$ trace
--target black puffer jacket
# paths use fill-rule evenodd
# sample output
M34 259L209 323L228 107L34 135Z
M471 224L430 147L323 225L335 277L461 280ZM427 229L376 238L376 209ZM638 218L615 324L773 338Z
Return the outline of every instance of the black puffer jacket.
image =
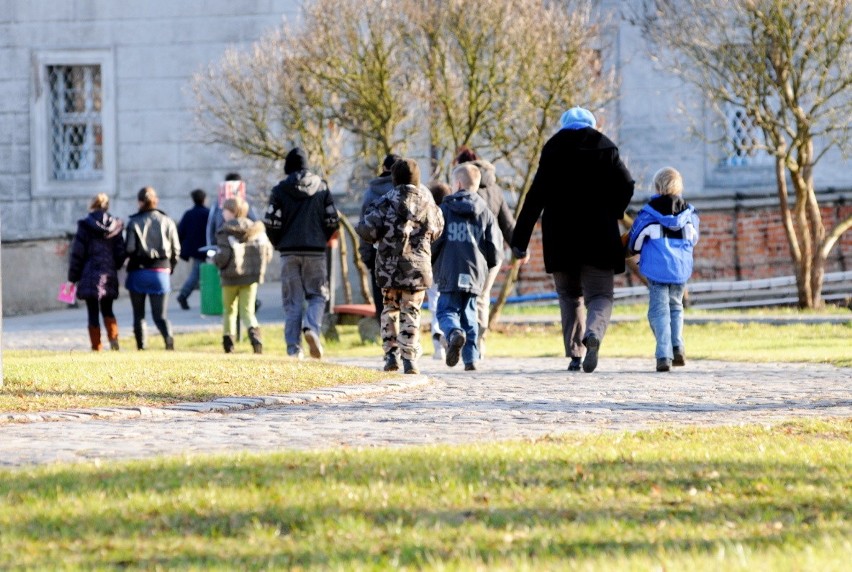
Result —
M538 169L518 219L511 244L516 255L525 253L535 224L541 214L545 270L549 273L560 271L578 271L583 264L620 273L625 269L625 256L618 221L622 218L633 194L634 181L619 155L616 145L595 129L588 127L580 129L562 129L544 145Z
M123 264L126 257L125 242L122 235L123 223L104 210L94 210L85 218L78 221L78 228L71 246L68 281L78 283L77 297L84 300L91 299L117 298L119 294L119 287L117 271Z
M339 228L340 220L328 187L324 180L307 170L302 170L290 174L272 189L266 213L263 221L266 226L266 232L273 246L281 253L322 253L326 248L326 243Z

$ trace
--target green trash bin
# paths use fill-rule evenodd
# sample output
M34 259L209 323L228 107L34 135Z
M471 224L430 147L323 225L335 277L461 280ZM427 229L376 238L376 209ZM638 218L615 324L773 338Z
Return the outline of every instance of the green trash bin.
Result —
M202 263L200 267L200 285L201 307L201 314L206 315L222 315L223 311L222 296L222 291L218 267L211 263Z

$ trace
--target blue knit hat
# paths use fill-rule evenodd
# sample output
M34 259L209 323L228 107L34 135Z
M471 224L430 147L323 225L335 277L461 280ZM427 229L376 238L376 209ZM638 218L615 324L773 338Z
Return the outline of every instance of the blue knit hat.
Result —
M580 129L588 127L595 128L596 124L596 120L593 114L588 110L578 106L570 109L562 114L560 121L561 125L561 129Z

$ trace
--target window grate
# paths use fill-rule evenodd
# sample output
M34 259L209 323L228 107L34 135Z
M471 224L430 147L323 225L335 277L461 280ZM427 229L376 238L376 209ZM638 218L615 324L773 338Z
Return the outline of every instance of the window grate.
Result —
M102 178L104 173L101 69L99 65L54 65L47 67L47 78L50 89L49 120L50 129L49 148L51 178L55 180L97 180Z
M763 149L764 143L763 134L754 124L743 108L735 106L729 106L726 111L726 125L727 133L725 149L726 156L721 163L727 166L756 166L770 164L770 156Z

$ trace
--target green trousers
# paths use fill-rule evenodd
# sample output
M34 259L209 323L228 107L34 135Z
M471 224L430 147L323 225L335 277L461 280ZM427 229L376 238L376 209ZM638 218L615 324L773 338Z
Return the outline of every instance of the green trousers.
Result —
M255 303L257 294L258 282L247 285L222 286L223 316L223 336L236 336L238 313L246 328L258 327L258 322L255 313Z

